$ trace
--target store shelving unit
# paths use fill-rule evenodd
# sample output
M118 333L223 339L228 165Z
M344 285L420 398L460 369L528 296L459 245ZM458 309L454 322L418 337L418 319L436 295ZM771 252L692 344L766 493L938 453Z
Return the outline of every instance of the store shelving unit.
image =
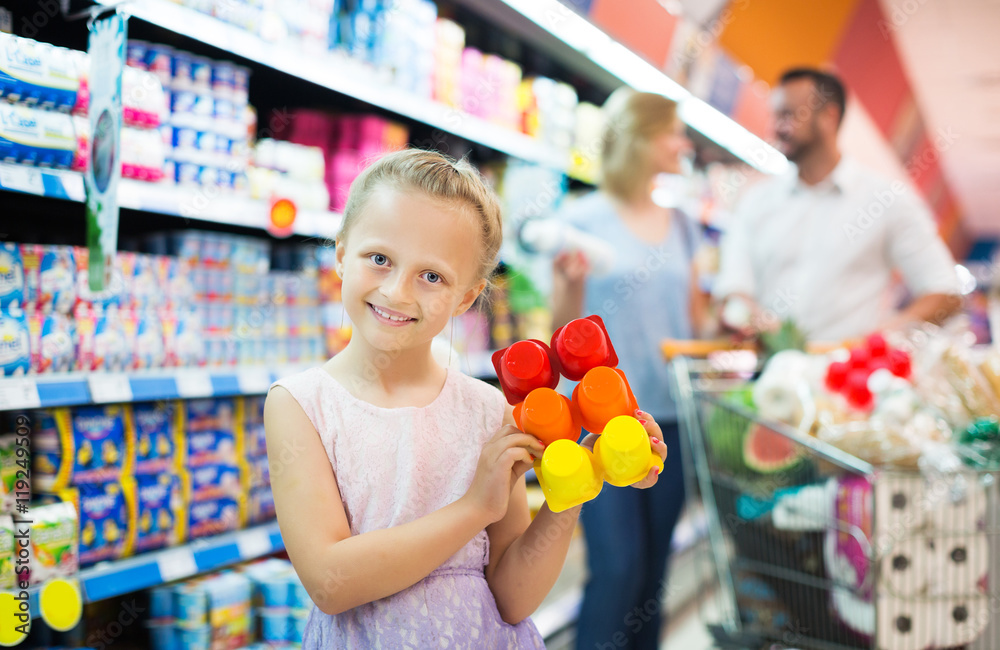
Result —
M111 562L102 563L83 570L76 577L79 582L84 603L98 601L157 586L266 556L285 550L277 522L272 523L193 541L185 545ZM32 618L39 616L39 586L29 590Z
M269 217L270 205L266 202L224 193L211 188L189 187L122 179L119 186L120 207L208 222L265 230ZM82 174L74 171L48 169L0 162L0 190L4 190L78 202L84 202L84 186ZM294 234L327 239L335 237L342 221L342 215L336 212L316 211L299 211L293 226Z
M122 372L75 372L0 378L0 411L93 404L250 395L265 394L272 382L305 369L298 366L267 367L254 366L234 368L180 368Z
M272 43L240 28L187 7L160 0L133 0L124 7L131 16L303 80L365 102L396 114L433 127L520 159L559 169L566 169L569 164L569 152L557 149L526 135L471 115L452 107L393 87L388 79L381 79L377 70L352 59L332 53L308 54ZM119 0L98 0L101 5L119 4Z

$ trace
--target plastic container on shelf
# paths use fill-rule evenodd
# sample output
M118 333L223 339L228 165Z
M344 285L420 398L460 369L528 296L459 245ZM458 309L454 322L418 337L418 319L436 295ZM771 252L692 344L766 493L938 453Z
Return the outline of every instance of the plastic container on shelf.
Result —
M0 32L0 96L11 101L67 112L75 105L79 84L78 61L71 50Z
M73 123L69 115L15 104L0 104L0 161L44 167L68 168L72 165L77 146Z

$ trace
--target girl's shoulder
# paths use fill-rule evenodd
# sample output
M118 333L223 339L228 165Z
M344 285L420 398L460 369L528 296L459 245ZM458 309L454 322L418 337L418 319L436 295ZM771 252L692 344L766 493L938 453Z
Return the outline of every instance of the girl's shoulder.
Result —
M504 396L498 388L482 380L454 370L449 370L449 374L453 375L452 379L455 390L455 401L472 406L481 406L487 409L504 409L506 402Z

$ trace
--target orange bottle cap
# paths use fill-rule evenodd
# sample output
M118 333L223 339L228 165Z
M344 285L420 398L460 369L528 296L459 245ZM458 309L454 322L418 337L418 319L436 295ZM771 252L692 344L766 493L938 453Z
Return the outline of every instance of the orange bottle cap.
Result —
M567 399L550 388L536 388L526 398L520 413L520 420L525 432L535 436L547 444L560 439L570 439L575 441L579 433L574 423L570 405Z

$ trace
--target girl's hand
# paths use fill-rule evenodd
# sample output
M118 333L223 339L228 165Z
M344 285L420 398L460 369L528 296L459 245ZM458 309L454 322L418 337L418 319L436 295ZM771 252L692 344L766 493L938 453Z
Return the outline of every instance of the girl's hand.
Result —
M648 413L636 409L634 416L643 426L649 438L651 451L658 454L662 461L666 460L668 450L666 445L662 440L662 433L659 426ZM642 481L632 484L632 488L645 489L654 486L658 479L659 467L653 467ZM595 441L599 438L599 434L589 433L579 444L592 452Z
M476 506L489 516L489 524L499 521L506 515L511 492L516 484L532 465L535 458L540 458L544 450L544 445L535 437L522 432L512 425L505 425L499 429L495 436L485 445L481 453L474 478L465 496L471 499Z
M652 452L657 453L664 462L666 460L668 451L667 446L662 440L662 432L659 426L648 413L636 409L635 416L645 429L650 440L650 445ZM632 484L631 488L646 489L656 484L659 474L659 467L655 467L650 470L645 479L639 482Z

